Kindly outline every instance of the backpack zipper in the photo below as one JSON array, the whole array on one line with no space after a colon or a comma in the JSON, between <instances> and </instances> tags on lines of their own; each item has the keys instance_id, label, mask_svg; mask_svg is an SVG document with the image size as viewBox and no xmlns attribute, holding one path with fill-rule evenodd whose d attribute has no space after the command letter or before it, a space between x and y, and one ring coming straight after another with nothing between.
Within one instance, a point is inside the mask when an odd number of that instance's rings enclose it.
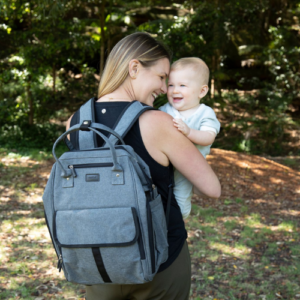
<instances>
[{"instance_id":1,"label":"backpack zipper","mask_svg":"<svg viewBox=\"0 0 300 300\"><path fill-rule=\"evenodd\" d=\"M154 241L154 235L152 223L152 215L150 206L149 202L151 201L150 193L148 192L146 192L147 204L146 203L147 209L147 219L148 227L149 245L150 249L151 265L152 273L156 272L155 271L155 266L156 264L155 259L154 246L155 248Z\"/></svg>"},{"instance_id":2,"label":"backpack zipper","mask_svg":"<svg viewBox=\"0 0 300 300\"><path fill-rule=\"evenodd\" d=\"M62 268L63 262L62 255L60 253L58 261L57 268L59 271L60 273Z\"/></svg>"},{"instance_id":3,"label":"backpack zipper","mask_svg":"<svg viewBox=\"0 0 300 300\"><path fill-rule=\"evenodd\" d=\"M44 210L44 214L46 222L46 223L51 239L53 247L55 250L57 257L60 258L58 257L62 255L57 253L59 252L56 250L52 234L50 230L50 229L47 217L45 212Z\"/></svg>"},{"instance_id":4,"label":"backpack zipper","mask_svg":"<svg viewBox=\"0 0 300 300\"><path fill-rule=\"evenodd\" d=\"M76 152L91 151L95 151L110 150L110 148L108 147L98 147L96 148L83 150L79 150L65 151L68 152L72 152L72 153ZM117 145L114 147L117 151L117 149L121 149L126 151L128 152L126 148L125 148L121 145ZM78 149L77 147L76 149Z\"/></svg>"},{"instance_id":5,"label":"backpack zipper","mask_svg":"<svg viewBox=\"0 0 300 300\"><path fill-rule=\"evenodd\" d=\"M73 177L77 177L77 174L75 170L77 168L86 168L103 167L109 167L113 166L113 163L93 163L91 164L81 164L69 165L68 168L72 171Z\"/></svg>"}]
</instances>

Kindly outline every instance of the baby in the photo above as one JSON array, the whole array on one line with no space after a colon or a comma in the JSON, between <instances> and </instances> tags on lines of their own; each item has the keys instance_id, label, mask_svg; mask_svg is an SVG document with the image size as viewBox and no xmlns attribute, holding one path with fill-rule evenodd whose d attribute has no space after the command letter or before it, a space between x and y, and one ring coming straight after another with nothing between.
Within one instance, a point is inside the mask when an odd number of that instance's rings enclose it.
<instances>
[{"instance_id":1,"label":"baby","mask_svg":"<svg viewBox=\"0 0 300 300\"><path fill-rule=\"evenodd\" d=\"M210 148L220 130L220 124L213 110L204 104L200 104L200 100L208 93L209 70L204 61L199 58L193 57L181 58L172 64L168 82L168 88L167 95L169 103L162 106L158 109L173 116L174 126L195 144L204 157L210 152ZM193 186L182 174L175 170L174 175L175 182L174 193L184 219L187 218L191 210L191 200L193 193Z\"/></svg>"}]
</instances>

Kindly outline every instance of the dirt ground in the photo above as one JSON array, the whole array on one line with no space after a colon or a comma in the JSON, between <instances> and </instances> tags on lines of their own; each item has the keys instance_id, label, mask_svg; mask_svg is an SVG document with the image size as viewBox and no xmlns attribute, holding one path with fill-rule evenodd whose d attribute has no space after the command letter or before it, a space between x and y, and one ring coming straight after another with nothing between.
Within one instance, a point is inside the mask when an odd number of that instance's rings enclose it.
<instances>
[{"instance_id":1,"label":"dirt ground","mask_svg":"<svg viewBox=\"0 0 300 300\"><path fill-rule=\"evenodd\" d=\"M222 195L220 200L242 198L251 208L248 210L262 212L267 221L271 215L284 216L290 216L291 219L300 220L300 158L294 158L294 163L289 167L272 160L254 155L250 155L219 149L212 149L211 153L208 157L208 161L218 176L222 186ZM218 206L221 201L202 197L193 196L195 202L204 202L201 204L212 206ZM276 160L281 162L290 160L277 158Z\"/></svg>"}]
</instances>

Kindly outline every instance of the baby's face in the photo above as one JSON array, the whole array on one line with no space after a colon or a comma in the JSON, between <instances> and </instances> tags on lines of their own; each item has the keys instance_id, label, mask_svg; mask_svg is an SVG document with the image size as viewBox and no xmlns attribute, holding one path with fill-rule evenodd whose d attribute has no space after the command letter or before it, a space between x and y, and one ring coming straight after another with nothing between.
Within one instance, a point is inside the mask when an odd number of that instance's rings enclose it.
<instances>
[{"instance_id":1,"label":"baby's face","mask_svg":"<svg viewBox=\"0 0 300 300\"><path fill-rule=\"evenodd\" d=\"M199 77L193 69L189 67L184 68L172 70L169 75L167 96L169 102L176 110L181 111L187 110L195 107L199 105L199 97L203 84L200 83Z\"/></svg>"}]
</instances>

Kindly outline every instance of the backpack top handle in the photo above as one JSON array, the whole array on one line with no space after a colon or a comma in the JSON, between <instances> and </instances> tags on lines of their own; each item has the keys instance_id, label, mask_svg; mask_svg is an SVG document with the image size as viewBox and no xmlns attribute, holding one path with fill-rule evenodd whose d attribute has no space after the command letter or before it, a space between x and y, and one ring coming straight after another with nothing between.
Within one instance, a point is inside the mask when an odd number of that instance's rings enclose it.
<instances>
[{"instance_id":1,"label":"backpack top handle","mask_svg":"<svg viewBox=\"0 0 300 300\"><path fill-rule=\"evenodd\" d=\"M78 124L73 126L59 137L56 141L53 146L52 152L53 156L58 164L60 165L62 172L61 176L65 178L69 177L72 175L72 171L68 169L69 170L65 170L62 164L58 158L57 157L55 151L57 144L61 141L69 134L76 131L81 130L82 130L82 124ZM88 130L93 132L100 136L106 143L106 145L110 148L112 157L113 163L112 171L119 172L123 172L122 168L119 164L117 160L116 150L115 149L113 145L106 136L97 130L92 127L89 127L83 126L84 130ZM108 131L105 127L107 127L101 124L97 124L96 128ZM114 135L119 136L116 132L110 132L114 130L109 129L109 132L113 134ZM120 141L124 144L124 141L120 137ZM94 125L92 122L90 126ZM86 149L84 150L88 150L90 149Z\"/></svg>"}]
</instances>

